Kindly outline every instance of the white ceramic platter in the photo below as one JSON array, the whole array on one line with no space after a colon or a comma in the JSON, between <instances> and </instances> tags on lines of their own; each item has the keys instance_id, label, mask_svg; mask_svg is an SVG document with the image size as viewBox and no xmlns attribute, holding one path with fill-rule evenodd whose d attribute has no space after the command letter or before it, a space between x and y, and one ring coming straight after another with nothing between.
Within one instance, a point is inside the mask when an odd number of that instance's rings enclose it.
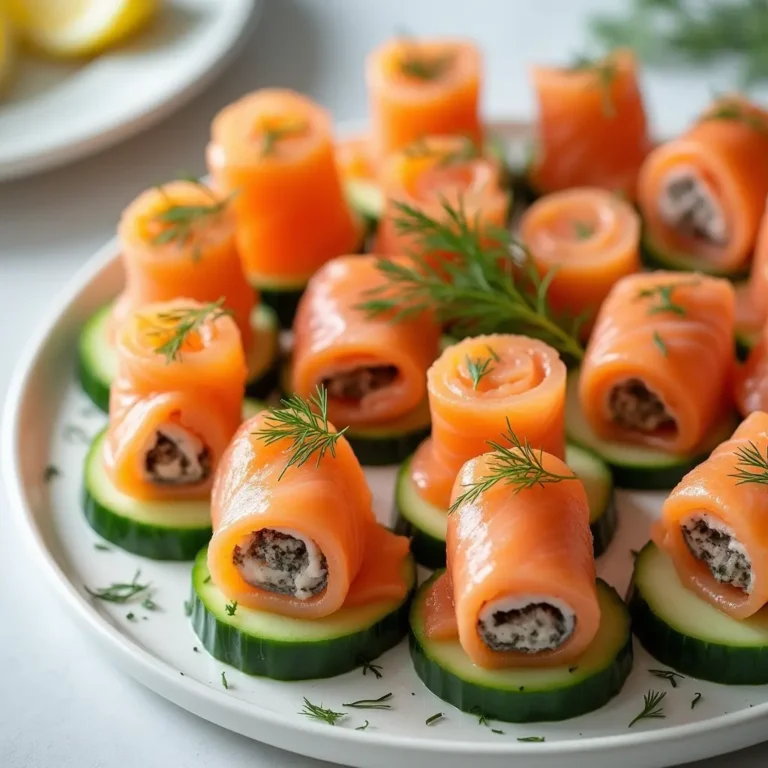
<instances>
[{"instance_id":1,"label":"white ceramic platter","mask_svg":"<svg viewBox=\"0 0 768 768\"><path fill-rule=\"evenodd\" d=\"M1 450L5 482L19 526L39 568L77 622L121 668L170 701L224 727L278 747L323 759L366 768L420 768L428 764L449 768L507 768L511 766L588 768L648 768L679 763L736 749L764 740L768 723L768 687L726 687L685 678L675 689L647 672L658 665L636 644L635 669L620 695L598 712L560 723L497 726L505 733L498 734L428 693L413 672L405 642L382 657L383 678L379 680L356 671L331 680L284 683L248 677L193 649L199 645L182 607L189 594L189 565L151 562L116 550L102 551L80 511L79 489L87 440L105 421L78 390L74 375L77 333L89 314L120 291L123 277L114 241L81 270L59 300L20 363L6 405ZM630 551L646 542L650 520L658 513L662 497L659 493L618 493L620 523L617 538L599 562L599 573L622 593L628 584L632 560ZM151 580L158 610L150 613L136 605L115 605L92 601L84 590L130 579L138 568L143 580ZM392 711L347 710L351 714L334 727L299 716L303 697L340 711L343 702L380 696L392 691ZM379 519L390 521L395 469L368 470ZM666 690L665 719L642 721L629 731L628 724L642 707L643 695L649 688ZM497 129L520 146L524 126L499 122ZM45 468L51 463L61 469L61 476L44 483ZM446 713L442 720L427 728L424 720L438 712ZM518 737L545 736L544 743L520 743ZM366 719L371 723L364 733L354 729ZM220 675L225 669L230 688L224 690ZM695 709L690 708L695 692L703 695ZM133 610L138 620L125 618Z\"/></svg>"},{"instance_id":2,"label":"white ceramic platter","mask_svg":"<svg viewBox=\"0 0 768 768\"><path fill-rule=\"evenodd\" d=\"M83 63L57 63L25 56L19 63L17 75L10 91L0 102L0 180L21 176L58 166L102 149L144 129L176 109L204 88L236 52L265 0L166 0L161 15L147 31L124 46Z\"/></svg>"}]
</instances>

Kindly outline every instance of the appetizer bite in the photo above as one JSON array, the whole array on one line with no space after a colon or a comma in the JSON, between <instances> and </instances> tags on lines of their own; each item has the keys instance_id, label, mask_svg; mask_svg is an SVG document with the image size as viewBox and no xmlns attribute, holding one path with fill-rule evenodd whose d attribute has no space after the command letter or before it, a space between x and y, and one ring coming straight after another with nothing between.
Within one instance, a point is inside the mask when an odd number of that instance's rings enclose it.
<instances>
[{"instance_id":1,"label":"appetizer bite","mask_svg":"<svg viewBox=\"0 0 768 768\"><path fill-rule=\"evenodd\" d=\"M373 136L374 153L380 158L402 149L426 136L444 134L460 135L469 139L474 146L483 146L483 130L479 112L479 103L482 69L480 52L471 42L463 40L398 38L389 41L369 54L366 64L366 76Z\"/></svg>"},{"instance_id":2,"label":"appetizer bite","mask_svg":"<svg viewBox=\"0 0 768 768\"><path fill-rule=\"evenodd\" d=\"M453 488L447 538L447 571L435 575L418 591L411 613L411 654L417 674L432 692L464 711L479 711L488 718L516 722L566 719L597 709L619 692L632 666L632 645L627 609L612 587L596 580L586 491L571 469L555 456L528 448L514 448L481 455L463 465Z\"/></svg>"},{"instance_id":3,"label":"appetizer bite","mask_svg":"<svg viewBox=\"0 0 768 768\"><path fill-rule=\"evenodd\" d=\"M399 515L398 530L412 537L412 550L418 562L432 568L444 566L446 529L451 493L457 474L465 462L487 451L488 443L506 432L505 443L512 448L512 435L530 447L543 449L561 458L566 455L563 425L566 377L566 369L556 351L543 342L520 336L505 335L471 337L446 349L428 371L427 383L432 423L432 434L401 467L396 484L395 501ZM612 536L615 525L610 474L600 460L576 448L568 456L590 487L596 547L602 552Z\"/></svg>"},{"instance_id":4,"label":"appetizer bite","mask_svg":"<svg viewBox=\"0 0 768 768\"><path fill-rule=\"evenodd\" d=\"M658 272L628 276L617 283L603 304L581 368L569 384L566 430L569 440L597 453L610 464L617 484L627 488L656 489L670 488L733 430L730 385L733 343L734 293L730 282L702 275Z\"/></svg>"},{"instance_id":5,"label":"appetizer bite","mask_svg":"<svg viewBox=\"0 0 768 768\"><path fill-rule=\"evenodd\" d=\"M407 540L378 525L373 514L371 494L361 468L347 440L329 423L326 392L320 389L309 401L295 396L282 402L282 408L264 412L241 425L218 468L212 499L213 536L208 549L200 553L193 569L193 627L210 654L246 673L287 680L327 677L340 674L370 661L397 643L406 634L409 597L415 583L415 568L409 555Z\"/></svg>"},{"instance_id":6,"label":"appetizer bite","mask_svg":"<svg viewBox=\"0 0 768 768\"><path fill-rule=\"evenodd\" d=\"M213 121L207 156L208 166L218 189L231 196L237 220L237 243L248 280L260 291L264 301L275 309L284 327L290 327L298 300L312 274L329 259L342 254L355 252L362 243L364 227L345 201L334 152L331 119L327 112L309 99L292 91L266 89L249 94L220 112Z\"/></svg>"},{"instance_id":7,"label":"appetizer bite","mask_svg":"<svg viewBox=\"0 0 768 768\"><path fill-rule=\"evenodd\" d=\"M686 475L664 503L661 519L653 531L653 541L642 550L636 561L630 605L634 632L652 656L688 675L727 684L768 684L768 615L764 609L768 598L766 523L768 516L768 414L756 411L741 424L731 438L717 448L706 461Z\"/></svg>"},{"instance_id":8,"label":"appetizer bite","mask_svg":"<svg viewBox=\"0 0 768 768\"><path fill-rule=\"evenodd\" d=\"M583 335L588 335L600 307L614 285L621 278L640 271L639 247L640 220L632 205L603 189L583 187L554 193L540 198L523 213L520 222L520 236L529 251L534 265L542 278L553 272L546 295L553 310L582 318Z\"/></svg>"},{"instance_id":9,"label":"appetizer bite","mask_svg":"<svg viewBox=\"0 0 768 768\"><path fill-rule=\"evenodd\" d=\"M150 304L131 312L116 332L117 374L111 389L108 428L96 437L85 463L84 511L92 528L107 540L131 552L155 559L190 560L211 536L210 498L213 476L221 456L240 423L246 375L246 366L237 326L221 300L206 305L186 298L170 302Z\"/></svg>"},{"instance_id":10,"label":"appetizer bite","mask_svg":"<svg viewBox=\"0 0 768 768\"><path fill-rule=\"evenodd\" d=\"M90 318L82 330L79 345L79 372L82 388L102 411L109 408L109 390L117 369L116 337L122 322L143 305L185 297L201 302L213 302L222 297L238 327L248 366L248 394L253 397L264 397L275 388L278 376L278 323L273 311L259 303L245 278L235 243L235 221L230 200L198 181L175 181L143 192L124 211L117 229L126 281L125 288L114 304L106 305Z\"/></svg>"},{"instance_id":11,"label":"appetizer bite","mask_svg":"<svg viewBox=\"0 0 768 768\"><path fill-rule=\"evenodd\" d=\"M384 197L384 205L373 248L376 253L389 256L416 253L430 265L436 265L452 255L433 251L425 251L420 247L419 238L401 223L403 209L451 224L447 208L459 209L484 240L491 239L494 228L500 228L506 225L510 204L509 192L502 185L503 170L498 160L492 157L483 157L475 144L465 137L452 136L434 136L421 139L387 158L382 164L379 179Z\"/></svg>"},{"instance_id":12,"label":"appetizer bite","mask_svg":"<svg viewBox=\"0 0 768 768\"><path fill-rule=\"evenodd\" d=\"M599 187L620 194L630 200L635 200L638 172L651 146L647 134L646 117L637 78L635 58L629 50L620 49L599 60L581 60L570 67L535 67L532 71L532 79L538 106L538 113L526 182L535 195L584 186Z\"/></svg>"},{"instance_id":13,"label":"appetizer bite","mask_svg":"<svg viewBox=\"0 0 768 768\"><path fill-rule=\"evenodd\" d=\"M439 354L440 328L433 314L427 311L412 314L400 322L392 322L393 314L372 316L361 306L365 300L380 294L386 282L374 256L344 256L330 261L313 276L300 302L294 325L294 347L289 379L289 390L307 398L320 386L327 390L329 419L337 426L350 428L345 434L362 465L381 465L398 463L411 453L429 432L429 413L426 388L426 371Z\"/></svg>"},{"instance_id":14,"label":"appetizer bite","mask_svg":"<svg viewBox=\"0 0 768 768\"><path fill-rule=\"evenodd\" d=\"M717 99L689 130L680 137L655 148L643 165L638 184L638 202L644 222L644 254L650 263L670 269L693 270L733 277L747 272L768 192L768 113L741 97L732 95Z\"/></svg>"}]
</instances>

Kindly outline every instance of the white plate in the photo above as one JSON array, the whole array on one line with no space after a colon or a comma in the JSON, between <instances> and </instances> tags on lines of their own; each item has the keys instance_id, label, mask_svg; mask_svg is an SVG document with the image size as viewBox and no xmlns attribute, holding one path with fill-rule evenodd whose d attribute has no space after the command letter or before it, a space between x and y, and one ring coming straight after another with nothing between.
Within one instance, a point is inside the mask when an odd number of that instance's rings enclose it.
<instances>
[{"instance_id":1,"label":"white plate","mask_svg":"<svg viewBox=\"0 0 768 768\"><path fill-rule=\"evenodd\" d=\"M20 61L16 80L8 96L0 101L0 180L24 175L55 167L100 150L146 128L179 107L202 89L235 53L261 8L264 0L167 0L159 19L146 32L127 44L83 64L59 63L25 57Z\"/></svg>"},{"instance_id":2,"label":"white plate","mask_svg":"<svg viewBox=\"0 0 768 768\"><path fill-rule=\"evenodd\" d=\"M66 441L67 425L77 425L92 436L105 420L90 407L74 381L75 340L84 319L121 289L122 275L115 241L106 246L73 280L30 345L13 380L5 412L1 449L5 482L20 527L41 571L74 617L119 666L159 694L194 713L224 727L287 750L363 768L421 768L429 759L443 768L507 768L511 766L590 768L649 768L697 759L741 748L764 739L768 722L768 687L726 687L685 678L675 690L646 671L658 665L636 644L635 668L622 693L602 710L562 723L499 726L505 733L499 736L428 692L413 673L405 642L382 657L384 677L379 681L355 671L331 680L287 683L250 678L193 649L198 644L184 615L183 603L189 594L189 565L151 562L113 549L110 553L94 549L97 539L79 511L79 490L85 446L72 433ZM621 591L626 589L631 568L630 550L645 543L650 519L657 514L662 497L659 493L618 493L620 523L617 538L599 562L599 573ZM83 589L130 579L138 567L155 588L154 598L162 610L150 614L136 606L117 606L91 601ZM343 702L386 694L394 693L392 711L348 711L352 714L334 728L299 716L303 696L339 710ZM395 469L367 470L380 520L390 520ZM626 725L641 710L643 693L650 688L666 690L665 719L642 722L629 731ZM42 478L49 462L64 473L46 486ZM511 138L525 133L519 124L498 125ZM517 736L545 735L545 743L519 743ZM447 717L429 728L424 720L438 711ZM704 695L694 711L689 705L696 691ZM372 723L364 733L354 730L366 718ZM229 691L222 688L221 672L226 669ZM125 618L131 609L141 618L133 623Z\"/></svg>"}]
</instances>

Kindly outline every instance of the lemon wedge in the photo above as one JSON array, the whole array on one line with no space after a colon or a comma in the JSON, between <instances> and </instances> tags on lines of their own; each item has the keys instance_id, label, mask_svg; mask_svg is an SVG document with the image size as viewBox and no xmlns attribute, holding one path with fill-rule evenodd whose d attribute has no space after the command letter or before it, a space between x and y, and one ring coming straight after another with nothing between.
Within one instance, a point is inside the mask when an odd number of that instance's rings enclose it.
<instances>
[{"instance_id":1,"label":"lemon wedge","mask_svg":"<svg viewBox=\"0 0 768 768\"><path fill-rule=\"evenodd\" d=\"M9 82L15 62L15 42L11 25L0 6L0 93Z\"/></svg>"},{"instance_id":2,"label":"lemon wedge","mask_svg":"<svg viewBox=\"0 0 768 768\"><path fill-rule=\"evenodd\" d=\"M85 57L94 55L120 42L140 30L156 13L161 0L7 0L11 16L28 42L47 54L58 57Z\"/></svg>"}]
</instances>

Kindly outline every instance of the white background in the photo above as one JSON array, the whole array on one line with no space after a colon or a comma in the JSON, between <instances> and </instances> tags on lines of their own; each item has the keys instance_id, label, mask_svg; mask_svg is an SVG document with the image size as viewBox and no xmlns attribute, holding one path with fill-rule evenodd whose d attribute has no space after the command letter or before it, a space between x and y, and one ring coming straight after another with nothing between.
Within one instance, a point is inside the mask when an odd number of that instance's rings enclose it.
<instances>
[{"instance_id":1,"label":"white background","mask_svg":"<svg viewBox=\"0 0 768 768\"><path fill-rule=\"evenodd\" d=\"M367 50L395 32L468 35L479 41L486 55L486 104L490 112L527 115L532 107L525 67L531 61L561 61L586 50L584 14L591 9L621 7L617 0L266 0L266 10L243 55L207 92L162 125L118 147L62 170L0 185L0 393L4 393L17 355L45 307L74 270L112 235L121 209L143 188L180 172L203 172L202 152L211 119L218 109L247 90L263 86L285 86L304 91L330 108L338 120L362 118L366 110L362 63ZM206 723L160 699L109 666L64 615L32 568L9 520L7 500L0 498L0 767L5 768L127 768L137 767L322 768L320 763L278 752ZM679 131L713 93L732 83L732 70L724 69L716 73L648 74L645 79L647 101L658 133ZM697 764L701 768L743 768L767 764L768 746Z\"/></svg>"}]
</instances>

